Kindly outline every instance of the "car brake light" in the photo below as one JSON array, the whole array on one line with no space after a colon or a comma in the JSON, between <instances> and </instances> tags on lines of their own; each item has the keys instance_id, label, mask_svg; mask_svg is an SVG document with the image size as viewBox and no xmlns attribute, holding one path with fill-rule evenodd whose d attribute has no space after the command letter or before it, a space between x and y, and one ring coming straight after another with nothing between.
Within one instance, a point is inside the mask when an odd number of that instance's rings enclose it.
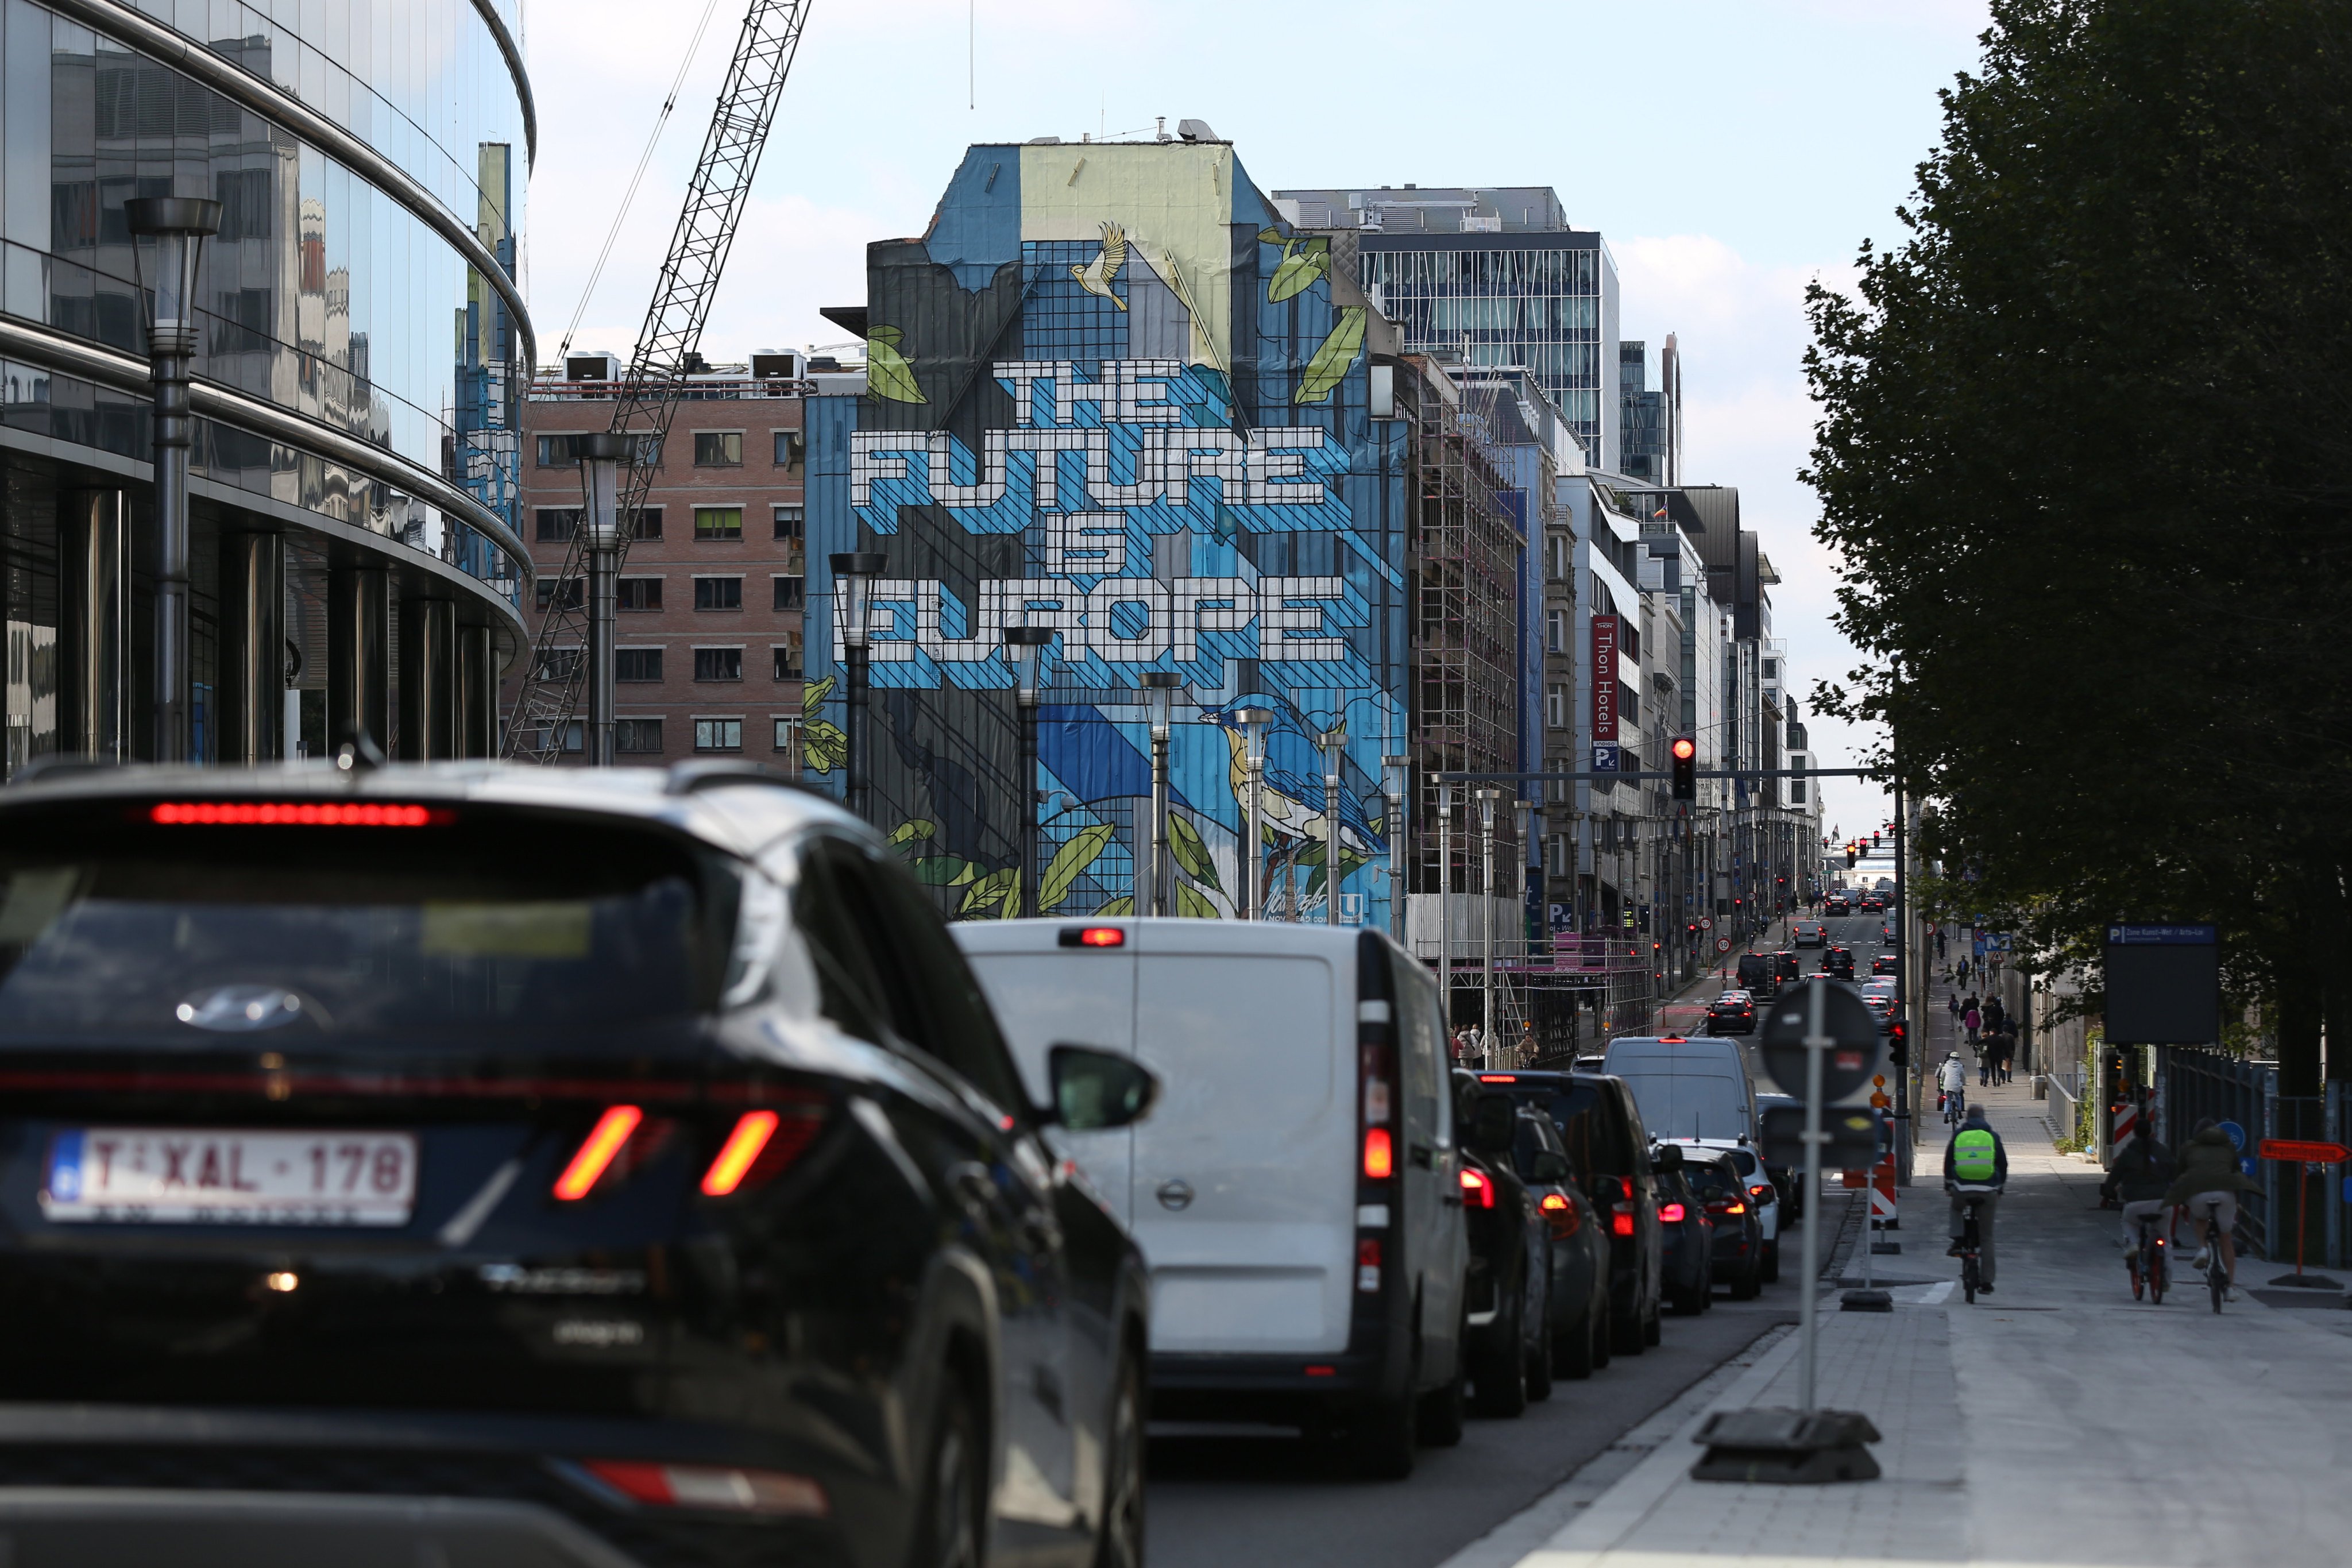
<instances>
[{"instance_id":1,"label":"car brake light","mask_svg":"<svg viewBox=\"0 0 2352 1568\"><path fill-rule=\"evenodd\" d=\"M1493 1184L1484 1173L1465 1168L1460 1173L1460 1182L1464 1191L1465 1205L1490 1210L1495 1207L1495 1195Z\"/></svg>"},{"instance_id":2,"label":"car brake light","mask_svg":"<svg viewBox=\"0 0 2352 1568\"><path fill-rule=\"evenodd\" d=\"M1124 946L1125 931L1118 928L1087 928L1080 932L1079 942L1082 946L1103 948L1111 948Z\"/></svg>"},{"instance_id":3,"label":"car brake light","mask_svg":"<svg viewBox=\"0 0 2352 1568\"><path fill-rule=\"evenodd\" d=\"M1706 1206L1709 1213L1731 1215L1740 1215L1747 1212L1745 1204L1731 1199L1709 1203Z\"/></svg>"},{"instance_id":4,"label":"car brake light","mask_svg":"<svg viewBox=\"0 0 2352 1568\"><path fill-rule=\"evenodd\" d=\"M1565 1210L1570 1207L1566 1197L1558 1192L1546 1194L1540 1201L1540 1208L1549 1212Z\"/></svg>"},{"instance_id":5,"label":"car brake light","mask_svg":"<svg viewBox=\"0 0 2352 1568\"><path fill-rule=\"evenodd\" d=\"M274 802L161 802L149 810L149 820L156 825L292 826L404 827L446 825L455 820L455 811L413 804L331 801Z\"/></svg>"},{"instance_id":6,"label":"car brake light","mask_svg":"<svg viewBox=\"0 0 2352 1568\"><path fill-rule=\"evenodd\" d=\"M1381 1288L1381 1243L1377 1237L1365 1237L1359 1240L1357 1288L1360 1292L1376 1293Z\"/></svg>"},{"instance_id":7,"label":"car brake light","mask_svg":"<svg viewBox=\"0 0 2352 1568\"><path fill-rule=\"evenodd\" d=\"M1634 1235L1634 1217L1629 1210L1620 1209L1612 1215L1612 1234L1617 1237L1629 1237Z\"/></svg>"},{"instance_id":8,"label":"car brake light","mask_svg":"<svg viewBox=\"0 0 2352 1568\"><path fill-rule=\"evenodd\" d=\"M589 1460L580 1468L591 1477L636 1503L774 1515L822 1518L829 1513L828 1501L820 1484L810 1478L775 1471L696 1466L674 1466L635 1461Z\"/></svg>"},{"instance_id":9,"label":"car brake light","mask_svg":"<svg viewBox=\"0 0 2352 1568\"><path fill-rule=\"evenodd\" d=\"M1481 1074L1478 1079L1479 1082L1498 1083L1511 1083L1517 1081L1517 1076L1513 1074Z\"/></svg>"},{"instance_id":10,"label":"car brake light","mask_svg":"<svg viewBox=\"0 0 2352 1568\"><path fill-rule=\"evenodd\" d=\"M1748 1190L1751 1196L1755 1197L1760 1200L1774 1190L1768 1183L1750 1186Z\"/></svg>"},{"instance_id":11,"label":"car brake light","mask_svg":"<svg viewBox=\"0 0 2352 1568\"><path fill-rule=\"evenodd\" d=\"M1675 1223L1683 1221L1685 1216L1685 1206L1680 1203L1669 1203L1661 1206L1660 1218L1663 1222Z\"/></svg>"},{"instance_id":12,"label":"car brake light","mask_svg":"<svg viewBox=\"0 0 2352 1568\"><path fill-rule=\"evenodd\" d=\"M1661 1043L1672 1044L1676 1043L1685 1043L1686 1037L1664 1036L1659 1037Z\"/></svg>"},{"instance_id":13,"label":"car brake light","mask_svg":"<svg viewBox=\"0 0 2352 1568\"><path fill-rule=\"evenodd\" d=\"M780 1121L776 1112L763 1110L745 1113L740 1117L702 1180L701 1190L708 1195L725 1195L733 1192L773 1135Z\"/></svg>"},{"instance_id":14,"label":"car brake light","mask_svg":"<svg viewBox=\"0 0 2352 1568\"><path fill-rule=\"evenodd\" d=\"M644 1118L640 1108L634 1105L611 1106L603 1113L552 1188L556 1197L569 1201L585 1197L613 1163Z\"/></svg>"},{"instance_id":15,"label":"car brake light","mask_svg":"<svg viewBox=\"0 0 2352 1568\"><path fill-rule=\"evenodd\" d=\"M1374 1127L1367 1130L1365 1134L1363 1169L1365 1177L1371 1180L1388 1180L1393 1173L1393 1152L1391 1134L1385 1127Z\"/></svg>"}]
</instances>

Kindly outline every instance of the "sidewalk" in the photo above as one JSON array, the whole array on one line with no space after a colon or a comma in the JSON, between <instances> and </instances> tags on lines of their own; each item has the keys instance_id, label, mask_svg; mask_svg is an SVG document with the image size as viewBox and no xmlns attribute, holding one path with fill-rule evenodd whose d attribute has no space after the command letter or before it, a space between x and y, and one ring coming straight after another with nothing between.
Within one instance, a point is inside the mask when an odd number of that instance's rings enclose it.
<instances>
[{"instance_id":1,"label":"sidewalk","mask_svg":"<svg viewBox=\"0 0 2352 1568\"><path fill-rule=\"evenodd\" d=\"M2249 1294L2216 1317L2200 1293L2179 1292L2160 1308L2132 1301L2120 1257L2116 1214L2096 1209L2097 1170L2055 1153L2025 1084L1970 1087L2008 1145L2012 1179L1998 1221L1998 1291L1971 1307L1958 1301L1941 1244L1943 1126L1928 1121L1917 1186L1905 1190L1904 1255L1878 1259L1884 1274L1937 1283L1896 1287L1892 1314L1843 1313L1827 1298L1820 1349L1822 1404L1866 1413L1880 1429L1881 1480L1815 1488L1696 1483L1686 1474L1700 1450L1688 1439L1707 1409L1798 1404L1798 1341L1783 1341L1535 1552L1517 1557L1520 1568L1742 1568L1919 1563L2155 1565L2158 1568L2322 1568L2352 1555L2352 1491L2341 1480L2352 1439L2352 1312L2272 1310ZM2241 1286L2265 1280L2276 1265L2242 1264Z\"/></svg>"}]
</instances>

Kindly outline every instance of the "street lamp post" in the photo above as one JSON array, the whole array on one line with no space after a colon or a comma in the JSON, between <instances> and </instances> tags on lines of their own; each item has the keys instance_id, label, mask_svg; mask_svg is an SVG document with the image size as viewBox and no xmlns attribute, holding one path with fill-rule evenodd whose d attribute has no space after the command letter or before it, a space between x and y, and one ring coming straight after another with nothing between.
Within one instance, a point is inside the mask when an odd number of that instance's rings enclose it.
<instances>
[{"instance_id":1,"label":"street lamp post","mask_svg":"<svg viewBox=\"0 0 2352 1568\"><path fill-rule=\"evenodd\" d=\"M152 658L155 761L165 763L188 761L192 692L189 639L189 453L192 437L188 387L197 341L195 316L196 279L204 239L218 232L222 209L218 202L204 198L143 197L125 202L125 217L132 236L151 239L152 247L133 247L140 288L149 304L148 329L153 397L153 468L158 541L155 587L155 643Z\"/></svg>"},{"instance_id":2,"label":"street lamp post","mask_svg":"<svg viewBox=\"0 0 2352 1568\"><path fill-rule=\"evenodd\" d=\"M1384 792L1387 804L1386 822L1391 896L1391 933L1402 945L1407 936L1403 849L1405 833L1404 799L1409 781L1410 755L1389 754L1382 757Z\"/></svg>"},{"instance_id":3,"label":"street lamp post","mask_svg":"<svg viewBox=\"0 0 2352 1568\"><path fill-rule=\"evenodd\" d=\"M870 742L868 714L869 605L872 582L887 569L887 557L877 552L832 552L828 561L835 578L835 611L843 645L845 682L845 805L855 816L870 820Z\"/></svg>"},{"instance_id":4,"label":"street lamp post","mask_svg":"<svg viewBox=\"0 0 2352 1568\"><path fill-rule=\"evenodd\" d=\"M1237 710L1234 718L1243 728L1247 795L1247 836L1242 857L1244 886L1244 919L1255 921L1264 919L1264 869L1262 803L1266 731L1276 716L1271 710L1253 707Z\"/></svg>"},{"instance_id":5,"label":"street lamp post","mask_svg":"<svg viewBox=\"0 0 2352 1568\"><path fill-rule=\"evenodd\" d=\"M1454 1027L1453 1016L1454 987L1451 934L1451 860L1453 842L1454 786L1433 773L1431 777L1437 790L1439 823L1439 858L1438 869L1440 942L1439 965L1446 1024L1450 1035Z\"/></svg>"},{"instance_id":6,"label":"street lamp post","mask_svg":"<svg viewBox=\"0 0 2352 1568\"><path fill-rule=\"evenodd\" d=\"M1482 1048L1484 1066L1495 1067L1494 1057L1495 1031L1495 939L1492 887L1492 868L1496 807L1505 793L1498 789L1476 790L1481 837L1481 916L1483 955Z\"/></svg>"},{"instance_id":7,"label":"street lamp post","mask_svg":"<svg viewBox=\"0 0 2352 1568\"><path fill-rule=\"evenodd\" d=\"M1150 859L1148 875L1148 912L1160 917L1169 914L1170 889L1168 832L1171 721L1174 693L1182 687L1183 678L1179 671L1153 669L1142 672L1138 679L1150 705L1151 784Z\"/></svg>"},{"instance_id":8,"label":"street lamp post","mask_svg":"<svg viewBox=\"0 0 2352 1568\"><path fill-rule=\"evenodd\" d=\"M1038 915L1038 884L1039 828L1036 776L1038 717L1042 692L1041 675L1044 651L1055 634L1051 627L1005 626L1001 636L1015 668L1018 740L1016 779L1021 803L1020 835L1019 907L1024 919Z\"/></svg>"},{"instance_id":9,"label":"street lamp post","mask_svg":"<svg viewBox=\"0 0 2352 1568\"><path fill-rule=\"evenodd\" d=\"M631 456L632 439L617 433L599 432L578 438L577 448L583 475L584 507L583 524L588 567L587 689L589 712L584 749L588 766L611 766L614 761L615 595L621 530L617 515L617 469Z\"/></svg>"},{"instance_id":10,"label":"street lamp post","mask_svg":"<svg viewBox=\"0 0 2352 1568\"><path fill-rule=\"evenodd\" d=\"M1323 735L1326 843L1324 847L1326 912L1326 926L1340 924L1340 882L1344 862L1341 841L1342 816L1340 800L1342 759L1347 738L1344 718Z\"/></svg>"}]
</instances>

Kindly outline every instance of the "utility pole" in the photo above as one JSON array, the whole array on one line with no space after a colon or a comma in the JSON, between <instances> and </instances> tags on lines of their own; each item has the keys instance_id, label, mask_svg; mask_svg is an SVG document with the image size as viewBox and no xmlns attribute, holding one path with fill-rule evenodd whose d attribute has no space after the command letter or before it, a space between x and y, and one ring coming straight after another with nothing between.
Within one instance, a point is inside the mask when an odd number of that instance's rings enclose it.
<instances>
[{"instance_id":1,"label":"utility pole","mask_svg":"<svg viewBox=\"0 0 2352 1568\"><path fill-rule=\"evenodd\" d=\"M1495 810L1504 793L1498 789L1482 789L1476 792L1480 820L1481 855L1480 899L1483 953L1482 1060L1490 1068L1496 1065L1492 1059L1495 1037L1495 939L1492 887Z\"/></svg>"},{"instance_id":2,"label":"utility pole","mask_svg":"<svg viewBox=\"0 0 2352 1568\"><path fill-rule=\"evenodd\" d=\"M1437 791L1439 821L1439 886L1440 933L1439 971L1446 1025L1450 1037L1454 1027L1453 1017L1454 985L1451 935L1451 862L1453 841L1454 786L1432 774Z\"/></svg>"},{"instance_id":3,"label":"utility pole","mask_svg":"<svg viewBox=\"0 0 2352 1568\"><path fill-rule=\"evenodd\" d=\"M1326 841L1324 849L1326 911L1326 925L1335 927L1340 923L1341 879L1345 862L1341 842L1342 813L1340 804L1343 756L1347 737L1344 717L1323 735Z\"/></svg>"}]
</instances>

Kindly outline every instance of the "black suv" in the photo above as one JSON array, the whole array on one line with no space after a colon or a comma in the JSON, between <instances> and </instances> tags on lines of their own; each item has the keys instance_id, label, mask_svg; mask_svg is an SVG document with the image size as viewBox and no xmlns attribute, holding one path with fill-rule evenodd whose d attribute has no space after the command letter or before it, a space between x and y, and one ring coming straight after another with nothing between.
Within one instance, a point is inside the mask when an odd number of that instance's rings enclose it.
<instances>
[{"instance_id":1,"label":"black suv","mask_svg":"<svg viewBox=\"0 0 2352 1568\"><path fill-rule=\"evenodd\" d=\"M0 1488L42 1489L40 1519L8 1527L40 1561L195 1560L633 1563L977 1562L992 1552L1066 1563L1139 1560L1148 1286L1135 1247L1046 1146L1045 1126L1118 1127L1142 1115L1155 1087L1139 1066L1104 1051L1058 1050L1051 1107L1027 1101L986 1004L939 917L870 829L812 795L720 769L540 772L480 763L363 770L54 769L0 795Z\"/></svg>"}]
</instances>

